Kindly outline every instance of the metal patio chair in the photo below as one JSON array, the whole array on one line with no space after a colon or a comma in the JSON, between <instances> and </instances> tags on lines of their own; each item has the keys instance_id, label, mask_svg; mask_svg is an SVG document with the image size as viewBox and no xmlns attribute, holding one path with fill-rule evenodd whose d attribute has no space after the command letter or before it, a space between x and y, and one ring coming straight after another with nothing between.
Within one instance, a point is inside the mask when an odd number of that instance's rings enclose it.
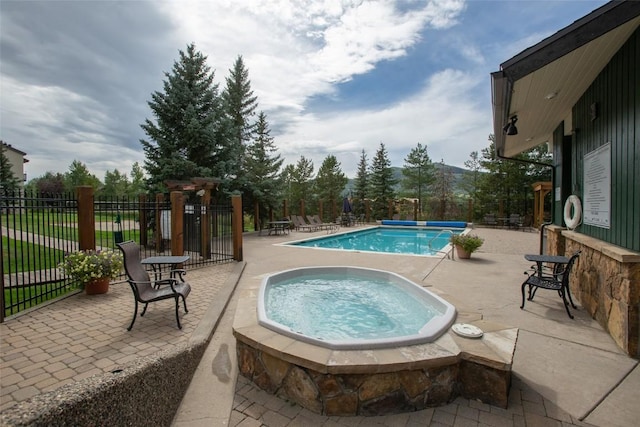
<instances>
[{"instance_id":1,"label":"metal patio chair","mask_svg":"<svg viewBox=\"0 0 640 427\"><path fill-rule=\"evenodd\" d=\"M189 294L191 290L191 286L187 283L172 277L164 279L152 280L140 260L140 248L135 242L131 241L116 244L123 253L124 259L124 265L128 283L129 283L134 295L135 306L133 318L127 330L131 330L136 320L138 309L138 303L143 303L144 307L140 317L144 316L149 303L169 299L175 299L175 311L178 329L182 329L179 317L179 301L182 297L185 313L188 313L186 302L186 298Z\"/></svg>"},{"instance_id":2,"label":"metal patio chair","mask_svg":"<svg viewBox=\"0 0 640 427\"><path fill-rule=\"evenodd\" d=\"M528 296L527 300L532 301L538 288L557 291L563 302L566 312L571 319L574 318L569 309L569 303L575 310L577 308L572 299L569 286L569 278L571 270L581 251L577 251L573 256L571 256L566 264L556 263L550 270L543 266L540 262L537 267L532 267L533 271L524 273L529 275L521 286L522 300L522 304L519 308L523 309L525 304L525 288L528 287Z\"/></svg>"}]
</instances>

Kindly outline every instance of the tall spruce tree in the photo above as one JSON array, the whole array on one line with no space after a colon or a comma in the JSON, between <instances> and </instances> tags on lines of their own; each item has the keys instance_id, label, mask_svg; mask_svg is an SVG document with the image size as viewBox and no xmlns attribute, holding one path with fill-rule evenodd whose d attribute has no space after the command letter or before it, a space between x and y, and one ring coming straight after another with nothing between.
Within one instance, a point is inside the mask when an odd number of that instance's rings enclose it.
<instances>
[{"instance_id":1,"label":"tall spruce tree","mask_svg":"<svg viewBox=\"0 0 640 427\"><path fill-rule=\"evenodd\" d=\"M420 142L409 153L405 159L404 165L402 169L402 173L404 177L401 181L401 185L403 189L403 194L409 197L419 199L419 213L423 213L426 199L427 190L433 183L435 179L434 174L434 168L430 158L427 152L427 146L422 146Z\"/></svg>"},{"instance_id":2,"label":"tall spruce tree","mask_svg":"<svg viewBox=\"0 0 640 427\"><path fill-rule=\"evenodd\" d=\"M331 208L332 220L336 218L338 213L337 209L333 210L342 199L342 194L348 181L348 179L341 169L341 164L334 155L328 155L324 160L318 171L315 182L318 197L326 208L323 213L330 211L327 209Z\"/></svg>"},{"instance_id":3,"label":"tall spruce tree","mask_svg":"<svg viewBox=\"0 0 640 427\"><path fill-rule=\"evenodd\" d=\"M365 200L368 196L368 189L369 185L368 178L368 162L365 150L363 148L358 165L354 186L354 199L352 208L356 214L361 214L365 213Z\"/></svg>"},{"instance_id":4,"label":"tall spruce tree","mask_svg":"<svg viewBox=\"0 0 640 427\"><path fill-rule=\"evenodd\" d=\"M266 218L269 209L277 207L281 193L281 179L279 174L283 161L280 155L276 153L277 149L274 144L274 140L270 135L270 131L266 115L260 111L256 125L255 139L248 145L247 149L244 174L246 178L248 187L245 197L251 208L256 203L258 203L261 218Z\"/></svg>"},{"instance_id":5,"label":"tall spruce tree","mask_svg":"<svg viewBox=\"0 0 640 427\"><path fill-rule=\"evenodd\" d=\"M473 208L472 217L474 221L481 218L480 211L478 204L478 194L480 179L482 175L482 168L480 162L479 153L476 151L471 151L469 160L465 161L464 164L467 170L463 174L462 179L459 187L466 192L472 201Z\"/></svg>"},{"instance_id":6,"label":"tall spruce tree","mask_svg":"<svg viewBox=\"0 0 640 427\"><path fill-rule=\"evenodd\" d=\"M290 206L293 213L302 214L300 207L300 201L305 199L305 206L314 202L313 197L313 180L314 166L312 161L300 155L300 158L293 169L287 169L288 173L290 173L290 190L291 198L289 199L291 204Z\"/></svg>"},{"instance_id":7,"label":"tall spruce tree","mask_svg":"<svg viewBox=\"0 0 640 427\"><path fill-rule=\"evenodd\" d=\"M229 75L226 79L226 87L222 94L227 114L231 121L232 131L232 135L231 150L234 158L239 161L232 166L237 169L232 173L237 177L232 184L232 189L237 190L246 191L249 184L243 170L245 167L245 154L247 146L252 139L257 125L252 121L252 117L255 113L258 104L256 97L251 89L251 84L248 71L245 66L243 61L242 56L238 56L234 64L233 68L229 70Z\"/></svg>"},{"instance_id":8,"label":"tall spruce tree","mask_svg":"<svg viewBox=\"0 0 640 427\"><path fill-rule=\"evenodd\" d=\"M370 189L369 193L374 200L372 211L375 219L383 219L388 217L389 204L394 200L395 196L394 186L397 184L397 180L394 178L390 160L384 144L381 143L372 162L370 172Z\"/></svg>"},{"instance_id":9,"label":"tall spruce tree","mask_svg":"<svg viewBox=\"0 0 640 427\"><path fill-rule=\"evenodd\" d=\"M431 204L432 210L435 214L436 218L440 220L453 219L457 212L454 211L454 206L453 202L454 198L454 177L450 167L445 164L442 158L440 162L435 169L435 179L432 185L432 193Z\"/></svg>"},{"instance_id":10,"label":"tall spruce tree","mask_svg":"<svg viewBox=\"0 0 640 427\"><path fill-rule=\"evenodd\" d=\"M206 63L207 57L197 51L194 44L189 44L185 53L179 50L179 60L174 63L171 73L166 72L162 92L157 91L152 94L152 100L148 102L156 121L147 120L141 126L150 140L140 140L146 157L144 165L149 177L148 182L150 189L154 191L165 191L164 180L187 180L193 177L217 177L224 179L233 172L234 164L237 160L229 149L229 124L224 112L218 90L218 85L214 83L214 74Z\"/></svg>"}]
</instances>

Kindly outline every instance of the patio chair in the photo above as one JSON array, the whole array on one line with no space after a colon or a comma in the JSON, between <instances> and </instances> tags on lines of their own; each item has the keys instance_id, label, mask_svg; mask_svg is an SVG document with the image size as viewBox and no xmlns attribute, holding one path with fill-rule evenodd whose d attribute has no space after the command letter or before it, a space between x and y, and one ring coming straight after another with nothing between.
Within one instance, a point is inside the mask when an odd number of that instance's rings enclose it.
<instances>
[{"instance_id":1,"label":"patio chair","mask_svg":"<svg viewBox=\"0 0 640 427\"><path fill-rule=\"evenodd\" d=\"M523 226L523 219L521 215L517 214L511 214L509 218L509 227L520 228L524 227Z\"/></svg>"},{"instance_id":2,"label":"patio chair","mask_svg":"<svg viewBox=\"0 0 640 427\"><path fill-rule=\"evenodd\" d=\"M175 311L178 329L182 329L179 318L179 301L182 297L185 313L188 313L186 302L186 298L189 294L191 290L191 286L187 283L173 277L165 279L152 280L142 264L140 258L140 250L138 245L132 241L116 244L123 253L125 272L134 296L135 305L133 318L127 330L130 331L135 323L138 311L138 303L144 303L144 308L140 316L144 316L149 303L169 299L175 299Z\"/></svg>"},{"instance_id":3,"label":"patio chair","mask_svg":"<svg viewBox=\"0 0 640 427\"><path fill-rule=\"evenodd\" d=\"M484 216L484 224L493 227L498 225L498 221L497 220L495 214L488 214Z\"/></svg>"},{"instance_id":4,"label":"patio chair","mask_svg":"<svg viewBox=\"0 0 640 427\"><path fill-rule=\"evenodd\" d=\"M524 273L529 275L523 283L521 288L522 298L522 304L519 308L523 309L525 304L525 288L528 287L528 296L527 300L532 301L538 288L557 291L563 302L566 312L572 320L574 317L569 310L569 303L575 310L577 308L572 299L569 286L569 278L571 270L581 251L577 251L566 264L562 264L556 263L550 271L541 265L537 267L532 267L533 271Z\"/></svg>"}]
</instances>

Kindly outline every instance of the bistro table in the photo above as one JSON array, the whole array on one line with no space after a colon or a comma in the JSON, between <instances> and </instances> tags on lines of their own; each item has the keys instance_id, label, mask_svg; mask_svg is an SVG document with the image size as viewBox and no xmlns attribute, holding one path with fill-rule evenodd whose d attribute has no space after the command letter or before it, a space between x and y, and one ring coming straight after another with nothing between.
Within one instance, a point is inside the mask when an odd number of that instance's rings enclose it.
<instances>
[{"instance_id":1,"label":"bistro table","mask_svg":"<svg viewBox=\"0 0 640 427\"><path fill-rule=\"evenodd\" d=\"M179 276L180 280L184 281L183 276L184 271L177 269L177 266L189 260L191 256L185 255L171 255L169 256L153 256L141 260L141 264L146 265L150 265L154 274L156 280L161 279L163 267L169 266L170 270L170 277L175 277L176 272Z\"/></svg>"},{"instance_id":2,"label":"bistro table","mask_svg":"<svg viewBox=\"0 0 640 427\"><path fill-rule=\"evenodd\" d=\"M278 221L270 221L266 222L268 230L268 235L274 234L277 235L280 233L284 234L289 232L290 226L290 221L286 220L280 220Z\"/></svg>"},{"instance_id":3,"label":"bistro table","mask_svg":"<svg viewBox=\"0 0 640 427\"><path fill-rule=\"evenodd\" d=\"M538 275L542 276L543 263L553 264L553 270L554 274L560 272L559 268L562 267L568 263L570 259L569 257L558 255L545 255L529 254L525 254L524 257L528 261L536 262L537 265Z\"/></svg>"}]
</instances>

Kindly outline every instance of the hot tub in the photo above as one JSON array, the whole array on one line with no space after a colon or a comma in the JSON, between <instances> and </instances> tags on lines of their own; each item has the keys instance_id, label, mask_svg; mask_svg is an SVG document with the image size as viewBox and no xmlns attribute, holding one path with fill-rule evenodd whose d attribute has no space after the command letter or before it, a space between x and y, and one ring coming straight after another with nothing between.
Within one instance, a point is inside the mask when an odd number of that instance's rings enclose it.
<instances>
[{"instance_id":1,"label":"hot tub","mask_svg":"<svg viewBox=\"0 0 640 427\"><path fill-rule=\"evenodd\" d=\"M316 267L289 270L269 275L266 279L248 278L249 285L240 290L233 324L239 373L267 392L293 402L313 412L334 416L372 416L414 411L449 403L459 396L506 408L508 400L513 354L517 337L517 329L484 322L481 315L467 312L457 313L457 319L483 328L484 334L480 339L464 338L450 332L449 326L456 316L456 309L433 292L427 292L416 284L393 273L353 267ZM428 321L414 334L392 337L336 339L307 334L268 318L263 301L270 285L327 271L331 273L383 279L410 297L428 301L439 308L440 314Z\"/></svg>"},{"instance_id":2,"label":"hot tub","mask_svg":"<svg viewBox=\"0 0 640 427\"><path fill-rule=\"evenodd\" d=\"M452 324L456 315L455 307L439 296L395 273L379 270L346 266L334 267L318 267L298 268L270 275L263 280L258 299L258 320L259 324L287 336L316 345L332 349L352 350L396 347L431 342L444 333Z\"/></svg>"}]
</instances>

